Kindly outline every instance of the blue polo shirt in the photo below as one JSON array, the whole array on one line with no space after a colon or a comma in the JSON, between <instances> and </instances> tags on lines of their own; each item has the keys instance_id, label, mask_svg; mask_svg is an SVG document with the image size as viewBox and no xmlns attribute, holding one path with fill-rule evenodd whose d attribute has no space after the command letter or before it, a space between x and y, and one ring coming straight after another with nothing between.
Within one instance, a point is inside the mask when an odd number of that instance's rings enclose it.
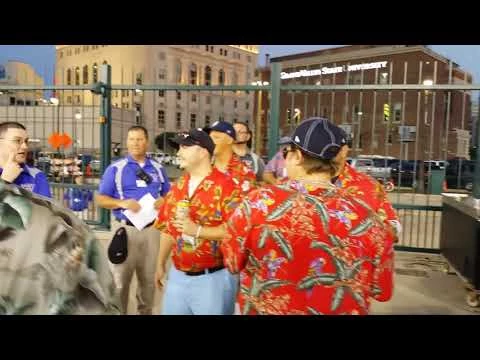
<instances>
[{"instance_id":1,"label":"blue polo shirt","mask_svg":"<svg viewBox=\"0 0 480 360\"><path fill-rule=\"evenodd\" d=\"M64 194L64 198L68 203L69 208L74 211L82 211L88 208L88 203L93 200L93 193L91 190L87 189L72 188L68 188Z\"/></svg>"},{"instance_id":2,"label":"blue polo shirt","mask_svg":"<svg viewBox=\"0 0 480 360\"><path fill-rule=\"evenodd\" d=\"M46 175L38 169L34 167L30 167L25 164L20 164L23 170L18 177L14 180L14 184L36 194L38 194L49 198L53 197L51 196L50 187ZM0 176L3 171L0 167Z\"/></svg>"},{"instance_id":3,"label":"blue polo shirt","mask_svg":"<svg viewBox=\"0 0 480 360\"><path fill-rule=\"evenodd\" d=\"M117 199L134 199L138 201L149 192L156 200L159 196L163 196L170 190L170 184L164 168L157 162L147 157L145 163L142 169L151 176L152 182L148 185L136 176L137 172L141 167L130 155L115 162L108 166L103 175L99 187L99 194L108 196ZM120 219L127 219L123 214L123 209L113 209L112 212L115 218Z\"/></svg>"}]
</instances>

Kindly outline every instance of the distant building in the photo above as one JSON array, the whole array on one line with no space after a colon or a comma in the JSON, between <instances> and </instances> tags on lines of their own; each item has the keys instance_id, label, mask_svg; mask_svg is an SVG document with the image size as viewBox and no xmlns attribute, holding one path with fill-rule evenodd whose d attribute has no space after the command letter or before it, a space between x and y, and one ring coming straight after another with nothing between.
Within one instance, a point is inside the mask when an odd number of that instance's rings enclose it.
<instances>
[{"instance_id":1,"label":"distant building","mask_svg":"<svg viewBox=\"0 0 480 360\"><path fill-rule=\"evenodd\" d=\"M280 92L280 135L288 135L299 121L312 116L325 117L338 124L353 136L352 155L386 155L404 159L439 159L457 157L468 158L471 129L471 94L467 91L409 91L395 90L389 91L355 90L341 90ZM396 84L448 84L451 70L451 84L472 84L472 75L448 59L423 45L355 45L272 58L271 62L281 64L281 85L353 85ZM264 95L261 110L264 132L267 127L268 98ZM259 68L259 77L269 82L269 68Z\"/></svg>"},{"instance_id":2,"label":"distant building","mask_svg":"<svg viewBox=\"0 0 480 360\"><path fill-rule=\"evenodd\" d=\"M17 91L13 92L9 91L3 91L1 88L2 85L35 85L40 87L43 86L44 82L43 78L37 74L31 65L17 61L9 61L5 64L0 64L0 106L13 106L17 105L24 106L32 106L39 105L39 103L43 97L43 90L27 91Z\"/></svg>"},{"instance_id":3,"label":"distant building","mask_svg":"<svg viewBox=\"0 0 480 360\"><path fill-rule=\"evenodd\" d=\"M65 45L57 45L56 50L56 61L55 82L59 85L86 85L99 81L99 65L110 64L112 68L112 81L113 85L156 84L211 85L243 85L252 83L257 62L258 46L253 45ZM136 113L136 123L144 125L153 136L165 132L177 132L196 127L202 127L220 119L232 122L236 120L251 123L253 116L253 93L239 92L200 91L194 92L113 90L112 95L112 106L117 109L132 110ZM76 106L98 104L98 98L89 91L61 91L57 94L61 105Z\"/></svg>"}]
</instances>

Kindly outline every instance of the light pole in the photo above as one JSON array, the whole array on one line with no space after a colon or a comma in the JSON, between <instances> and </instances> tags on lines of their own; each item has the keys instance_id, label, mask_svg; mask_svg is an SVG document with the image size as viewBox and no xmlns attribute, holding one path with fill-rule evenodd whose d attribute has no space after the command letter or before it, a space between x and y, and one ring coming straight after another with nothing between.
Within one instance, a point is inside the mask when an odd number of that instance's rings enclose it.
<instances>
[{"instance_id":1,"label":"light pole","mask_svg":"<svg viewBox=\"0 0 480 360\"><path fill-rule=\"evenodd\" d=\"M427 137L425 136L424 140L421 145L422 149L421 155L422 154L420 161L420 172L418 188L421 193L425 193L425 168L424 170ZM427 134L427 127L429 126L428 121L428 99L429 91L425 89L424 104L424 126L423 124L424 133ZM432 86L434 82L430 79L426 79L422 82L424 86ZM416 171L416 168L413 170Z\"/></svg>"}]
</instances>

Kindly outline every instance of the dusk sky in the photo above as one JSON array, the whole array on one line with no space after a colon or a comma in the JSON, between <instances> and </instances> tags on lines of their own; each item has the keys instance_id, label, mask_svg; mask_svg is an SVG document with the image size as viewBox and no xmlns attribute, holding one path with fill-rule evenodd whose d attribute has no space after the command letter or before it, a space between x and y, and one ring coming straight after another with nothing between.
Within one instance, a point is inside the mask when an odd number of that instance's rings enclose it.
<instances>
[{"instance_id":1,"label":"dusk sky","mask_svg":"<svg viewBox=\"0 0 480 360\"><path fill-rule=\"evenodd\" d=\"M9 60L19 60L31 64L44 79L46 84L51 84L55 60L55 49L53 45L0 45L0 64L4 63ZM472 73L475 83L480 82L480 45L431 45L432 49L457 63L464 69ZM264 66L265 58L265 54L269 53L272 57L294 53L311 51L339 46L341 45L261 45L261 50L259 58L259 64Z\"/></svg>"}]
</instances>

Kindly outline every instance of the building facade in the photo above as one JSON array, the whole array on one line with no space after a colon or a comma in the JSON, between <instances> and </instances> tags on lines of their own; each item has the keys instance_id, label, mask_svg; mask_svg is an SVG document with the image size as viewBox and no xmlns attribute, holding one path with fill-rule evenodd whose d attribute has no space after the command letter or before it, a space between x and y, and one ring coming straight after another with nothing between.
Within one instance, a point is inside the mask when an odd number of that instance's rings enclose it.
<instances>
[{"instance_id":1,"label":"building facade","mask_svg":"<svg viewBox=\"0 0 480 360\"><path fill-rule=\"evenodd\" d=\"M39 87L43 86L44 82L43 78L37 74L33 67L31 65L17 61L9 61L5 64L0 64L0 106L14 106L18 105L23 106L31 106L38 105L43 97L43 90L27 91L5 91L1 90L1 85L34 85Z\"/></svg>"},{"instance_id":2,"label":"building facade","mask_svg":"<svg viewBox=\"0 0 480 360\"><path fill-rule=\"evenodd\" d=\"M85 85L97 82L99 78L99 68L101 64L110 64L112 68L112 81L114 85L151 84L216 85L249 85L254 78L259 46L249 45L72 45L58 45L56 49L56 60L55 83L66 85ZM182 91L145 91L113 90L112 95L112 105L114 109L133 110L136 115L136 123L144 125L152 134L158 135L164 132L175 132L187 130L193 127L202 127L220 119L251 122L253 117L253 94L244 92ZM98 96L85 91L64 91L57 94L61 105L98 105Z\"/></svg>"},{"instance_id":3,"label":"building facade","mask_svg":"<svg viewBox=\"0 0 480 360\"><path fill-rule=\"evenodd\" d=\"M342 126L353 138L352 155L378 155L391 156L403 159L439 159L457 157L467 158L471 131L471 94L467 91L440 91L396 90L388 91L358 90L287 92L281 91L280 135L288 135L296 124L303 119L314 116L324 117ZM354 45L274 58L270 61L281 63L281 84L338 85L413 84L472 84L472 76L453 62L423 45ZM268 120L268 97L264 95L262 110L265 114L262 118L263 125ZM260 78L267 78L268 69L262 68L257 70Z\"/></svg>"}]
</instances>

